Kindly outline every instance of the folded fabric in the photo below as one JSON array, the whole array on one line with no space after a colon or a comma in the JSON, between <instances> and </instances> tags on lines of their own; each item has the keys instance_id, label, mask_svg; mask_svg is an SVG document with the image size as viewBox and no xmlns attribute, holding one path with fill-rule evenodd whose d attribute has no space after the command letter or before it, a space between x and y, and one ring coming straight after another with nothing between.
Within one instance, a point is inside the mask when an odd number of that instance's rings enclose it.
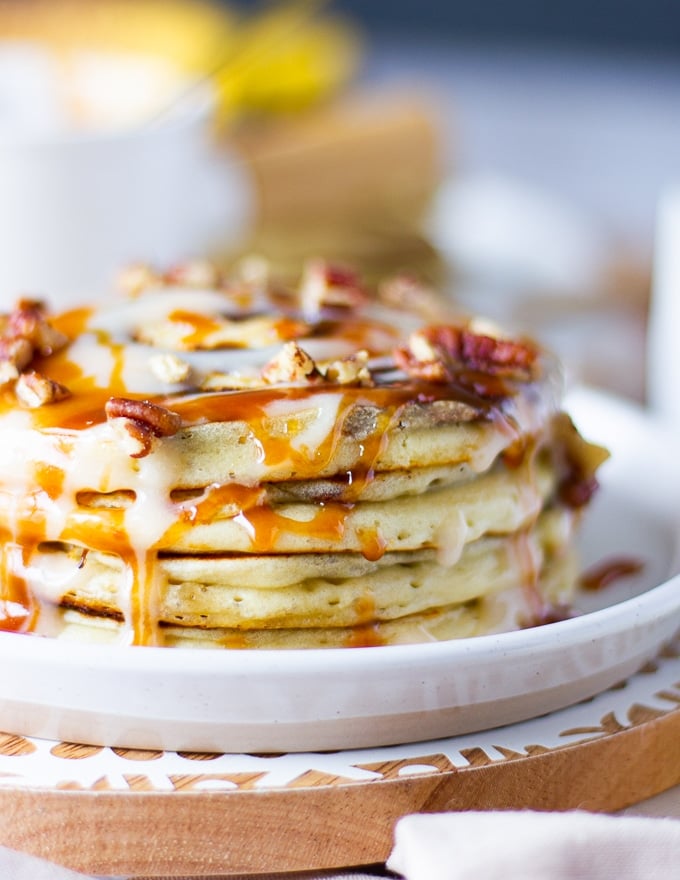
<instances>
[{"instance_id":1,"label":"folded fabric","mask_svg":"<svg viewBox=\"0 0 680 880\"><path fill-rule=\"evenodd\" d=\"M677 875L680 858L680 822L673 819L618 817L580 812L552 813L502 811L498 812L465 812L407 816L398 822L395 834L395 846L387 864L390 869L409 880L526 880L612 880L664 880Z\"/></svg>"},{"instance_id":2,"label":"folded fabric","mask_svg":"<svg viewBox=\"0 0 680 880\"><path fill-rule=\"evenodd\" d=\"M0 846L0 880L108 880L99 875L95 877L76 872L36 857ZM377 867L378 873L366 873L323 871L312 873L306 872L302 874L285 874L286 880L375 880L385 874ZM282 874L258 875L259 880L281 880ZM245 877L234 876L233 880L246 880ZM107 878L111 880L125 880L125 878Z\"/></svg>"},{"instance_id":3,"label":"folded fabric","mask_svg":"<svg viewBox=\"0 0 680 880\"><path fill-rule=\"evenodd\" d=\"M0 846L0 877L4 880L85 880L84 875L80 874L38 858Z\"/></svg>"}]
</instances>

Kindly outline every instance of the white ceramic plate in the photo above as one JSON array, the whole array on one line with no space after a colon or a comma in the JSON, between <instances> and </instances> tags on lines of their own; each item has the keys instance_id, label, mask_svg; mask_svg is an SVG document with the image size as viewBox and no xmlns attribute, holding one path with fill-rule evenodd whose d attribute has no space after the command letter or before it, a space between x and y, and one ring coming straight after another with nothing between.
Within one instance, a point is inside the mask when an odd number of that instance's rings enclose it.
<instances>
[{"instance_id":1,"label":"white ceramic plate","mask_svg":"<svg viewBox=\"0 0 680 880\"><path fill-rule=\"evenodd\" d=\"M573 619L519 632L427 645L318 651L214 651L77 645L7 633L0 634L0 726L7 732L102 745L199 751L277 752L359 748L433 739L498 726L549 712L598 693L636 671L680 625L680 576L675 577L680 539L680 472L675 441L639 409L599 393L584 390L573 393L568 406L586 437L608 444L614 455L601 472L603 486L586 523L584 538L585 564L620 555L637 557L646 564L641 574L583 598L585 614Z\"/></svg>"}]
</instances>

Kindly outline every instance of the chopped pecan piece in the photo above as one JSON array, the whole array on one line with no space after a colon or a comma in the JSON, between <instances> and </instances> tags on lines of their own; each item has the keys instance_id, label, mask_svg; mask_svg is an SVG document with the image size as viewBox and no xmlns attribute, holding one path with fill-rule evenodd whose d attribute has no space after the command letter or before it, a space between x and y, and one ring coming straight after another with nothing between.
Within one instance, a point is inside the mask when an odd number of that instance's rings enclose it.
<instances>
[{"instance_id":1,"label":"chopped pecan piece","mask_svg":"<svg viewBox=\"0 0 680 880\"><path fill-rule=\"evenodd\" d=\"M315 315L325 308L355 309L362 306L366 301L366 293L357 274L347 269L332 265L322 260L312 260L306 265L301 282L299 294L302 308L305 315Z\"/></svg>"},{"instance_id":2,"label":"chopped pecan piece","mask_svg":"<svg viewBox=\"0 0 680 880\"><path fill-rule=\"evenodd\" d=\"M422 333L413 333L409 339L408 347L394 349L394 356L396 365L409 375L427 382L444 383L450 379L449 371L443 357Z\"/></svg>"},{"instance_id":3,"label":"chopped pecan piece","mask_svg":"<svg viewBox=\"0 0 680 880\"><path fill-rule=\"evenodd\" d=\"M140 458L149 454L154 449L158 439L175 435L181 426L181 417L167 408L154 404L149 401L111 397L105 404L106 418L118 435L127 453L134 458Z\"/></svg>"},{"instance_id":4,"label":"chopped pecan piece","mask_svg":"<svg viewBox=\"0 0 680 880\"><path fill-rule=\"evenodd\" d=\"M34 351L33 346L29 340L23 337L10 337L6 338L2 337L0 340L0 361L14 367L18 373L29 365L33 357Z\"/></svg>"},{"instance_id":5,"label":"chopped pecan piece","mask_svg":"<svg viewBox=\"0 0 680 880\"><path fill-rule=\"evenodd\" d=\"M425 320L442 320L444 314L452 309L445 298L429 286L414 276L403 273L389 278L379 284L378 293L379 300L392 307L418 315Z\"/></svg>"},{"instance_id":6,"label":"chopped pecan piece","mask_svg":"<svg viewBox=\"0 0 680 880\"><path fill-rule=\"evenodd\" d=\"M353 385L368 386L374 383L368 367L369 354L365 351L360 351L355 354L346 358L319 365L319 369L327 382L340 385Z\"/></svg>"},{"instance_id":7,"label":"chopped pecan piece","mask_svg":"<svg viewBox=\"0 0 680 880\"><path fill-rule=\"evenodd\" d=\"M270 277L270 263L266 258L256 254L250 254L243 257L239 262L237 268L237 272L240 279L247 284L258 287L266 288L269 283Z\"/></svg>"},{"instance_id":8,"label":"chopped pecan piece","mask_svg":"<svg viewBox=\"0 0 680 880\"><path fill-rule=\"evenodd\" d=\"M609 458L609 452L604 447L588 442L581 436L568 414L561 412L554 417L552 424L553 438L552 451L559 477L558 494L560 499L566 506L577 509L585 506L597 490L599 485L596 476L597 469Z\"/></svg>"},{"instance_id":9,"label":"chopped pecan piece","mask_svg":"<svg viewBox=\"0 0 680 880\"><path fill-rule=\"evenodd\" d=\"M127 296L136 297L153 288L166 287L189 287L211 289L219 287L223 283L222 273L214 264L203 260L193 260L174 266L165 272L160 273L147 264L142 263L132 264L124 269L118 276L118 286Z\"/></svg>"},{"instance_id":10,"label":"chopped pecan piece","mask_svg":"<svg viewBox=\"0 0 680 880\"><path fill-rule=\"evenodd\" d=\"M268 384L274 384L296 382L314 382L320 379L321 375L313 359L295 342L290 342L285 344L277 356L264 366L261 372L262 379Z\"/></svg>"},{"instance_id":11,"label":"chopped pecan piece","mask_svg":"<svg viewBox=\"0 0 680 880\"><path fill-rule=\"evenodd\" d=\"M410 352L413 357L418 363L425 364L438 361L440 358L440 354L429 338L424 333L413 333L409 339L409 346Z\"/></svg>"},{"instance_id":12,"label":"chopped pecan piece","mask_svg":"<svg viewBox=\"0 0 680 880\"><path fill-rule=\"evenodd\" d=\"M297 343L291 342L286 344L275 358L266 365L261 372L262 380L267 384L291 383L289 382L316 384L325 382L336 385L351 385L370 386L373 382L368 366L369 356L367 351L360 351L346 358L317 364Z\"/></svg>"},{"instance_id":13,"label":"chopped pecan piece","mask_svg":"<svg viewBox=\"0 0 680 880\"><path fill-rule=\"evenodd\" d=\"M212 262L197 259L188 261L171 268L163 276L164 283L169 286L176 286L202 288L215 288L221 286L223 279L221 271Z\"/></svg>"},{"instance_id":14,"label":"chopped pecan piece","mask_svg":"<svg viewBox=\"0 0 680 880\"><path fill-rule=\"evenodd\" d=\"M69 397L71 392L63 385L42 375L35 371L29 371L18 376L15 387L15 392L20 401L29 408L37 408L63 400Z\"/></svg>"},{"instance_id":15,"label":"chopped pecan piece","mask_svg":"<svg viewBox=\"0 0 680 880\"><path fill-rule=\"evenodd\" d=\"M162 278L153 268L146 264L140 263L136 263L126 267L119 273L117 281L117 287L125 294L130 297L138 297L146 290L162 286Z\"/></svg>"},{"instance_id":16,"label":"chopped pecan piece","mask_svg":"<svg viewBox=\"0 0 680 880\"><path fill-rule=\"evenodd\" d=\"M33 353L46 357L65 346L68 341L67 337L51 325L47 319L45 305L41 301L21 299L8 317L7 323L3 333L3 341L26 340L32 347Z\"/></svg>"},{"instance_id":17,"label":"chopped pecan piece","mask_svg":"<svg viewBox=\"0 0 680 880\"><path fill-rule=\"evenodd\" d=\"M148 362L150 368L153 374L162 382L169 384L179 384L184 382L188 379L191 372L191 365L187 362L181 359L172 353L162 353L157 355L153 355Z\"/></svg>"},{"instance_id":18,"label":"chopped pecan piece","mask_svg":"<svg viewBox=\"0 0 680 880\"><path fill-rule=\"evenodd\" d=\"M16 381L20 374L18 369L10 360L0 360L0 387L3 387Z\"/></svg>"},{"instance_id":19,"label":"chopped pecan piece","mask_svg":"<svg viewBox=\"0 0 680 880\"><path fill-rule=\"evenodd\" d=\"M67 337L51 325L47 319L44 304L35 300L21 299L11 313L4 316L0 325L0 385L6 385L18 379L21 373L27 369L36 355L46 357L65 346L68 341ZM55 389L62 387L55 383L55 388L48 392L44 383L49 381L40 376L39 380L32 378L19 390L20 397L28 406L39 406L44 396L49 403L54 396L63 393Z\"/></svg>"}]
</instances>

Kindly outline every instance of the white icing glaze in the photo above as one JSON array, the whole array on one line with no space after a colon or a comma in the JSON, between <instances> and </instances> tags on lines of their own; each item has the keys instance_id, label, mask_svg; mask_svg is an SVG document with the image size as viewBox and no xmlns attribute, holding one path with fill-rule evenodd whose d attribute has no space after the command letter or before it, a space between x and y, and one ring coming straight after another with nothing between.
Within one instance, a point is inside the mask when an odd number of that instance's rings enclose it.
<instances>
[{"instance_id":1,"label":"white icing glaze","mask_svg":"<svg viewBox=\"0 0 680 880\"><path fill-rule=\"evenodd\" d=\"M468 525L461 510L454 510L449 517L441 525L436 536L437 544L437 558L440 564L447 567L455 565L460 559L468 537L469 531Z\"/></svg>"}]
</instances>

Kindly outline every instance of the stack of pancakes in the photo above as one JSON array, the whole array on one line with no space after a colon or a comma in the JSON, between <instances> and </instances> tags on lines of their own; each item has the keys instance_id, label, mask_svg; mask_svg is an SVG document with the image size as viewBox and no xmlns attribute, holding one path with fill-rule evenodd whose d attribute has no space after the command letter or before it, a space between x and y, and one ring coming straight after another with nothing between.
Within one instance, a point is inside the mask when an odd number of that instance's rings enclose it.
<instances>
[{"instance_id":1,"label":"stack of pancakes","mask_svg":"<svg viewBox=\"0 0 680 880\"><path fill-rule=\"evenodd\" d=\"M296 289L273 285L259 265L226 280L210 266L192 264L162 275L140 268L127 276L128 293L113 304L50 317L38 303L23 303L5 320L0 345L0 374L5 381L0 411L0 527L4 540L0 628L78 638L102 638L147 645L282 648L384 645L456 638L537 625L568 615L576 580L573 529L596 484L594 472L607 453L584 442L560 407L559 369L534 343L509 339L477 321L437 317L429 294L407 279L396 279L377 296L367 296L354 275L314 261Z\"/></svg>"}]
</instances>

